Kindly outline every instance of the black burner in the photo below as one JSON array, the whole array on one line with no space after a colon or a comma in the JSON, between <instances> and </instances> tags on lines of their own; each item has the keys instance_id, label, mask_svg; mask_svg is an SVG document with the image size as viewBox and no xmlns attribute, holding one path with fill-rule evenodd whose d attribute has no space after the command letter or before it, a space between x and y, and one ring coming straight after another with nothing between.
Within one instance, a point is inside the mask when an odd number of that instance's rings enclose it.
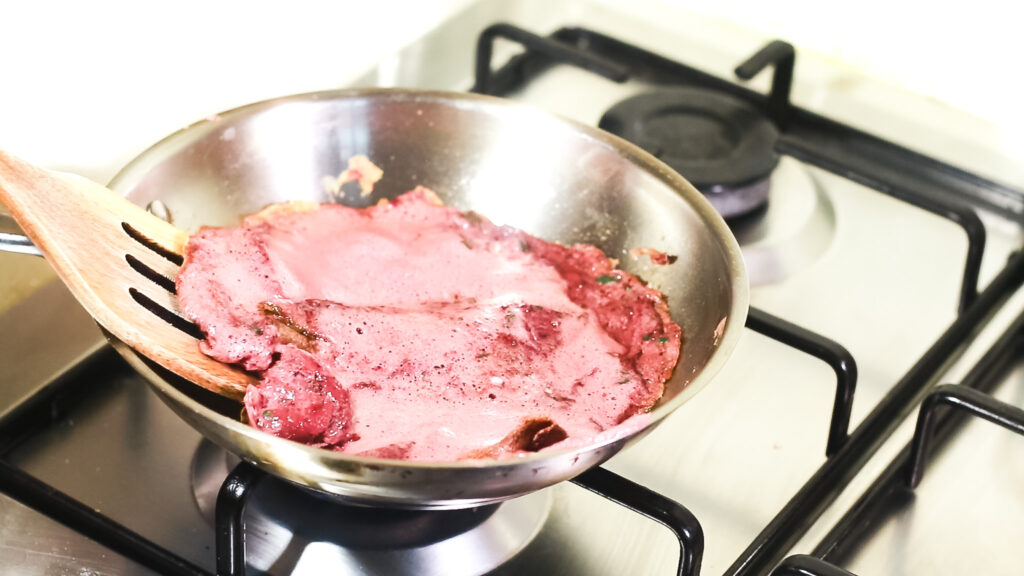
<instances>
[{"instance_id":1,"label":"black burner","mask_svg":"<svg viewBox=\"0 0 1024 576\"><path fill-rule=\"evenodd\" d=\"M749 103L725 93L707 89L686 87L667 89L641 94L618 103L606 112L599 122L601 128L630 140L656 156L681 174L703 193L726 219L747 214L764 205L768 197L770 175L778 163L779 157L774 148L779 132L768 118Z\"/></svg>"}]
</instances>

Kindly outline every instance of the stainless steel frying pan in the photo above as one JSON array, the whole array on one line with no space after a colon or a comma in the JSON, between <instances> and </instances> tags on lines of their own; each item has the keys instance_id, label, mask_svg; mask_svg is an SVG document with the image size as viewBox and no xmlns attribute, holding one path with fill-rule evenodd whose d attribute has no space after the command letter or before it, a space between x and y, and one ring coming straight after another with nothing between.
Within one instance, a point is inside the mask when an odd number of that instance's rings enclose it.
<instances>
[{"instance_id":1,"label":"stainless steel frying pan","mask_svg":"<svg viewBox=\"0 0 1024 576\"><path fill-rule=\"evenodd\" d=\"M578 448L544 451L517 460L422 463L359 457L308 447L254 430L237 420L238 406L227 406L152 366L118 341L114 344L173 410L211 440L265 470L299 484L365 503L420 508L466 507L512 498L572 477L601 463L640 437L696 393L718 372L739 337L748 309L748 283L739 249L727 226L698 191L668 167L634 145L602 131L498 99L467 94L376 89L327 92L288 97L245 106L195 124L157 143L127 166L113 180L110 187L139 204L169 214L174 224L192 233L202 225L230 225L271 203L293 200L329 201L322 178L339 174L353 155L364 154L384 170L384 177L368 198L349 193L344 202L364 207L422 184L435 190L448 205L478 212L498 223L511 225L553 242L595 244L666 295L672 316L685 333L682 357L662 397L644 425ZM659 266L627 256L629 249L651 247L679 257L673 265Z\"/></svg>"}]
</instances>

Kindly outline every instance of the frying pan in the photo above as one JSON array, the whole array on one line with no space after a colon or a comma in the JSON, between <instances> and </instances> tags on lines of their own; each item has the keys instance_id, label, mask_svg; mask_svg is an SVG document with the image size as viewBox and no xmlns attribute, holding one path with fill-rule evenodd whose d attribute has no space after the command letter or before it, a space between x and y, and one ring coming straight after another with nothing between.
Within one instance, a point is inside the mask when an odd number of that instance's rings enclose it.
<instances>
[{"instance_id":1,"label":"frying pan","mask_svg":"<svg viewBox=\"0 0 1024 576\"><path fill-rule=\"evenodd\" d=\"M470 507L515 497L570 478L601 463L650 430L707 384L724 364L744 325L748 304L748 282L737 242L713 208L684 178L641 149L603 131L496 98L468 94L382 89L317 92L260 102L216 115L179 131L146 150L115 177L109 186L136 203L168 215L175 225L193 233L202 225L231 225L271 203L295 200L331 202L322 179L342 172L353 155L366 155L385 172L371 195L345 194L343 203L364 207L422 185L434 189L447 205L478 212L497 223L511 225L549 241L593 244L666 295L672 317L683 328L683 353L660 402L636 424L609 432L584 445L550 449L507 461L413 462L354 456L306 446L260 432L238 421L238 409L158 368L115 339L112 343L170 408L210 440L278 477L358 503L427 509ZM659 266L628 255L630 249L648 247L679 257L675 264Z\"/></svg>"}]
</instances>

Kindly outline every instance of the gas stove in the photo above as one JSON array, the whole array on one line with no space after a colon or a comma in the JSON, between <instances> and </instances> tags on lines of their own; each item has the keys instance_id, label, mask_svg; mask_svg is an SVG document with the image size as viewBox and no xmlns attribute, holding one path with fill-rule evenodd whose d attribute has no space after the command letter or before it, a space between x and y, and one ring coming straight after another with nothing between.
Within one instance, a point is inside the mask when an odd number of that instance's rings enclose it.
<instances>
[{"instance_id":1,"label":"gas stove","mask_svg":"<svg viewBox=\"0 0 1024 576\"><path fill-rule=\"evenodd\" d=\"M752 283L752 308L742 341L716 380L638 444L572 481L500 505L440 512L355 508L302 490L260 472L214 446L171 413L103 343L91 322L42 271L25 272L41 284L3 307L4 332L5 390L0 395L0 573L21 574L724 574L1007 574L1017 572L1012 546L1024 540L1024 439L1024 365L1020 362L1024 333L1024 200L1018 166L999 150L976 145L969 118L904 92L838 71L780 41L749 37L718 39L628 17L606 6L578 12L555 3L545 15L520 13L514 3L484 2L472 6L353 83L486 92L621 133L683 171L700 172L698 186L725 215L744 252ZM675 147L671 136L686 129L705 136L704 145Z\"/></svg>"}]
</instances>

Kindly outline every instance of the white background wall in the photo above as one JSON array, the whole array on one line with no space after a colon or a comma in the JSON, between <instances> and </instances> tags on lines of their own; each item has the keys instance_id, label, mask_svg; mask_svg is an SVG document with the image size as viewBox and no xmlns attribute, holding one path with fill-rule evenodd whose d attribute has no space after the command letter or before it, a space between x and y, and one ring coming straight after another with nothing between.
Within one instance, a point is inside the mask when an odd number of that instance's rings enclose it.
<instances>
[{"instance_id":1,"label":"white background wall","mask_svg":"<svg viewBox=\"0 0 1024 576\"><path fill-rule=\"evenodd\" d=\"M284 2L225 0L177 0L170 2L43 0L35 2L0 1L0 147L38 162L104 180L150 143L208 114L272 96L343 86L373 63L429 29L470 0L382 0L370 2L311 0Z\"/></svg>"},{"instance_id":2,"label":"white background wall","mask_svg":"<svg viewBox=\"0 0 1024 576\"><path fill-rule=\"evenodd\" d=\"M473 0L299 0L294 2L181 0L170 3L143 3L124 0L0 2L0 146L35 161L103 180L151 142L209 113L267 97L345 85L373 63L417 37ZM1011 133L1024 133L1019 71L1024 49L1020 20L1011 4L987 0L957 3L881 0L835 3L802 0L721 0L641 0L631 3L597 0L624 10L646 10L666 2L718 18L732 27L747 27L766 37L782 37L795 43L803 51L814 50L843 65L880 77L968 111Z\"/></svg>"}]
</instances>

